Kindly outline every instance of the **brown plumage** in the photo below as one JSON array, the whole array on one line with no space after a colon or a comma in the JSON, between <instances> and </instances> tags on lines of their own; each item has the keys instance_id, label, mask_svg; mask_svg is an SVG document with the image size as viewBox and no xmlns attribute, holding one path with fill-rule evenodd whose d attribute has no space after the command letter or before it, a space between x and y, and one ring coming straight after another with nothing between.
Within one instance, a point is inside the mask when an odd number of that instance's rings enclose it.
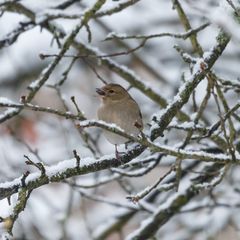
<instances>
[{"instance_id":1,"label":"brown plumage","mask_svg":"<svg viewBox=\"0 0 240 240\"><path fill-rule=\"evenodd\" d=\"M126 133L131 134L135 136L139 135L140 131L143 129L143 125L141 113L138 105L134 99L130 95L123 87L117 84L108 84L101 88L97 88L96 92L100 95L102 101L101 105L98 110L98 118L108 123L113 123L117 125L123 129ZM127 143L128 139L108 131L104 131L104 134L108 141L116 146L119 144ZM116 156L118 153L116 147Z\"/></svg>"}]
</instances>

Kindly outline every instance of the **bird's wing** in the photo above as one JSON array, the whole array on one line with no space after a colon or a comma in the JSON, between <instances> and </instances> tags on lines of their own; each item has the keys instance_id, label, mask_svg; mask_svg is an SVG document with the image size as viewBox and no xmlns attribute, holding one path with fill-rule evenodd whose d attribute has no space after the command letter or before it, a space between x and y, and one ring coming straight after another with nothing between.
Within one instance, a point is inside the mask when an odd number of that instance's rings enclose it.
<instances>
[{"instance_id":1,"label":"bird's wing","mask_svg":"<svg viewBox=\"0 0 240 240\"><path fill-rule=\"evenodd\" d=\"M138 128L140 130L141 130L143 129L143 125L142 116L139 106L136 101L132 98L132 101L131 101L133 105L133 108L131 109L135 109L137 118L135 124L134 122L134 126Z\"/></svg>"}]
</instances>

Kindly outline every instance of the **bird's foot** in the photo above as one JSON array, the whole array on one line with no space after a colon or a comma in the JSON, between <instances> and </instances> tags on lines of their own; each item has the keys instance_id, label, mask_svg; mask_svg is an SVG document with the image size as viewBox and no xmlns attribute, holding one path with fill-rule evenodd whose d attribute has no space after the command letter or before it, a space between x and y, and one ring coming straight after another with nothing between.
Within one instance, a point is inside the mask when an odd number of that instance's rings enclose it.
<instances>
[{"instance_id":1,"label":"bird's foot","mask_svg":"<svg viewBox=\"0 0 240 240\"><path fill-rule=\"evenodd\" d=\"M117 159L120 160L121 156L126 152L122 152L116 151L115 154Z\"/></svg>"},{"instance_id":2,"label":"bird's foot","mask_svg":"<svg viewBox=\"0 0 240 240\"><path fill-rule=\"evenodd\" d=\"M120 160L122 163L121 159L121 155L125 154L123 153L125 152L120 152L117 150L117 146L115 144L115 153L116 159Z\"/></svg>"}]
</instances>

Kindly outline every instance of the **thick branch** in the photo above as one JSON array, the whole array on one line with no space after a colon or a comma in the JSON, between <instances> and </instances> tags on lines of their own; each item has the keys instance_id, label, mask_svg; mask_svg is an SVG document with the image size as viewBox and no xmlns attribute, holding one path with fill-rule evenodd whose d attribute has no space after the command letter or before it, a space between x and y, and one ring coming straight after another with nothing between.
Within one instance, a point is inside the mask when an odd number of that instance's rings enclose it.
<instances>
[{"instance_id":1,"label":"thick branch","mask_svg":"<svg viewBox=\"0 0 240 240\"><path fill-rule=\"evenodd\" d=\"M193 91L197 86L200 82L206 75L223 52L225 48L230 40L229 36L225 32L220 31L217 37L217 43L209 55L202 58L200 62L195 63L199 65L195 65L196 71L192 75L190 79L186 81L186 83L180 88L178 93L173 100L164 111L164 112L157 121L157 126L152 127L151 136L152 140L158 137L163 135L163 132L166 128L173 118L183 106L183 105L187 103L189 98Z\"/></svg>"},{"instance_id":2,"label":"thick branch","mask_svg":"<svg viewBox=\"0 0 240 240\"><path fill-rule=\"evenodd\" d=\"M75 158L59 162L59 164L49 167L45 167L46 172L43 176L40 172L34 172L36 173L29 174L25 180L25 188L29 191L49 183L54 182L60 182L65 179L75 176L82 175L89 173L91 173L102 170L120 166L121 164L129 162L132 159L136 157L144 151L144 147L138 145L135 149L129 151L118 159L117 159L111 155L107 157L103 157L98 160L89 157L81 160L80 167L77 166ZM22 176L10 182L0 184L0 200L9 197L13 194L18 192L18 189L23 186L21 182Z\"/></svg>"}]
</instances>

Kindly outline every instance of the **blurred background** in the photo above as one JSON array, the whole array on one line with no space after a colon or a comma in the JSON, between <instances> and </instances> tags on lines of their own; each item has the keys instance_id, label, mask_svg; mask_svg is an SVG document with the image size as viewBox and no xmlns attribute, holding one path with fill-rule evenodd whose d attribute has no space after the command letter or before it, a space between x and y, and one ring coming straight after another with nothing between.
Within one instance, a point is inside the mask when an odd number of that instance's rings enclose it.
<instances>
[{"instance_id":1,"label":"blurred background","mask_svg":"<svg viewBox=\"0 0 240 240\"><path fill-rule=\"evenodd\" d=\"M123 239L134 230L149 213L141 210L115 231L104 231L125 214L128 208L117 207L107 201L135 206L125 198L130 193L135 193L152 183L169 169L169 164L175 160L171 157L164 157L152 171L144 176L132 178L123 176L102 185L90 188L96 182L115 176L113 172L108 170L71 179L70 181L83 186L78 188L65 183L51 184L35 190L28 201L26 209L19 217L14 227L14 239L75 239L104 239L113 240ZM67 34L71 32L86 9L96 2L91 0L74 1L58 0L23 0L18 2L34 14L34 21L24 14L4 8L4 1L0 1L1 12L0 23L0 96L19 103L21 97L27 95L29 85L41 76L54 57L39 58L41 54L58 54L64 38L58 38L41 25L44 20L54 16L50 22ZM72 152L75 148L82 158L91 156L97 158L114 152L114 146L107 142L99 129L88 129L87 133L91 136L95 143L93 151L81 137L75 125L77 122L51 114L24 109L20 114L0 124L0 182L9 181L20 176L26 171L35 172L35 168L25 165L25 154L35 162L41 161L48 166L73 157ZM128 88L130 93L141 107L145 128L144 132L148 134L152 115L161 111L161 107L102 62L95 58L79 58L74 61L71 57L64 57L50 76L47 82L39 91L31 102L32 104L76 113L76 109L70 97L74 96L77 104L87 119L96 119L96 112L100 103L94 88L103 86L102 79L109 83L114 82ZM155 0L148 1L140 0L116 13L100 16L90 21L91 42L88 41L89 33L86 28L82 28L76 39L102 54L106 55L133 49L142 42L138 39L117 39L105 40L109 34L130 35L144 35L162 33L184 33L185 31L172 1L166 0L159 1ZM179 88L190 74L189 68L174 47L176 45L192 56L197 57L189 40L166 37L148 39L143 47L131 53L112 57L113 61L131 72L148 87L152 88L169 102L173 99ZM198 40L206 55L215 44L220 27L232 35L232 40L213 68L220 78L234 81L237 86L235 90L225 88L224 95L231 107L239 100L240 52L239 46L240 38L240 28L232 13L232 9L228 1L207 0L203 1L181 0L181 4L190 21L192 28L196 28L209 21L209 26L198 33ZM162 227L155 239L183 240L188 239L239 239L239 208L216 207L177 215ZM222 202L231 201L239 204L239 194L229 184L238 182L239 177L236 171L237 167L228 179L218 187L215 193ZM204 117L205 123L209 126L219 119L218 113L214 99L210 98ZM166 136L158 141L162 143L177 144L187 135L184 131L172 130ZM206 93L207 80L201 82L195 92L196 103L200 104ZM0 217L7 216L11 210L6 199L0 201ZM191 99L182 109L193 119L194 117L194 103ZM99 11L103 12L128 1L109 1ZM204 204L213 201L207 192L198 197L198 203ZM167 199L170 193L160 196L155 206ZM80 54L72 46L66 54L73 55ZM0 108L0 118L11 108ZM152 155L147 150L138 159L143 159ZM22 26L16 39L10 41L20 28ZM193 202L186 207L195 207L197 203ZM61 7L66 2L72 2L69 6ZM212 146L207 141L201 145ZM232 1L239 7L239 1ZM240 123L236 121L236 129ZM124 145L119 148L124 151ZM94 200L94 196L101 198Z\"/></svg>"}]
</instances>

